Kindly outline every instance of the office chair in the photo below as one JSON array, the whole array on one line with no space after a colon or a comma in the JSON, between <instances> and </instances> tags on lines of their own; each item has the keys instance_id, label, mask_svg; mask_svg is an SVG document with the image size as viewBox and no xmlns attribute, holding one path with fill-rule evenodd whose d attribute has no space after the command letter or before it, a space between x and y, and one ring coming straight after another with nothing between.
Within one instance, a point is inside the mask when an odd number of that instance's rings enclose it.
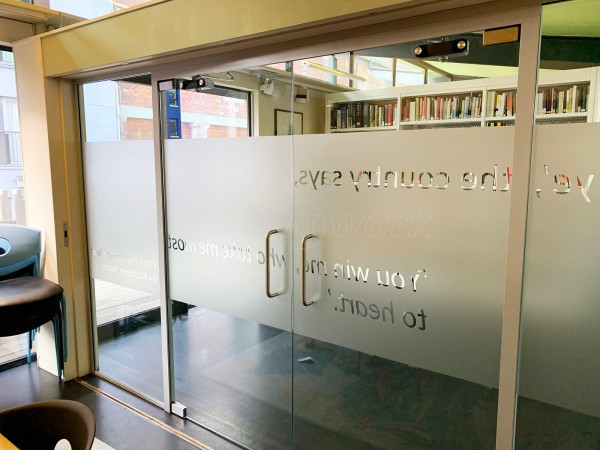
<instances>
[{"instance_id":1,"label":"office chair","mask_svg":"<svg viewBox=\"0 0 600 450\"><path fill-rule=\"evenodd\" d=\"M68 400L52 400L32 403L9 409L0 412L0 432L12 443L21 450L53 450L58 442L63 439L67 439L71 446L72 450L90 450L94 440L96 427L94 415L88 407L79 402Z\"/></svg>"},{"instance_id":2,"label":"office chair","mask_svg":"<svg viewBox=\"0 0 600 450\"><path fill-rule=\"evenodd\" d=\"M13 224L0 224L0 336L11 336L27 332L27 362L31 363L31 348L36 329L45 323L52 321L54 326L58 378L61 379L66 358L66 339L64 323L65 302L62 287L48 280L39 278L40 264L40 255L42 247L40 230Z\"/></svg>"}]
</instances>

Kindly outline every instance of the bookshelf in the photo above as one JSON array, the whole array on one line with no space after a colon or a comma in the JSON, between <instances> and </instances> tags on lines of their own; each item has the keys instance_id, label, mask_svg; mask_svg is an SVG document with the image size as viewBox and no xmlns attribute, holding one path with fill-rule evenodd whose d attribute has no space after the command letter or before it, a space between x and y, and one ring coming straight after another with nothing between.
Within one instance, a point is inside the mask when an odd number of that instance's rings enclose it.
<instances>
[{"instance_id":1,"label":"bookshelf","mask_svg":"<svg viewBox=\"0 0 600 450\"><path fill-rule=\"evenodd\" d=\"M369 91L354 91L350 93L341 93L331 94L328 98L329 107L327 128L333 133L364 131L374 131L396 129L399 97L397 92L389 89L381 89L377 92Z\"/></svg>"},{"instance_id":2,"label":"bookshelf","mask_svg":"<svg viewBox=\"0 0 600 450\"><path fill-rule=\"evenodd\" d=\"M413 123L437 121L447 123L450 121L457 123L471 120L480 121L482 108L482 91L477 92L450 94L443 94L415 97L402 97L402 107L401 112L402 122L407 123Z\"/></svg>"},{"instance_id":3,"label":"bookshelf","mask_svg":"<svg viewBox=\"0 0 600 450\"><path fill-rule=\"evenodd\" d=\"M482 79L466 80L428 85L388 88L365 91L354 91L330 94L327 99L328 109L326 129L333 133L347 132L409 129L425 129L447 127L508 126L514 125L517 112L517 77L500 77ZM581 69L541 72L536 100L536 119L539 124L564 123L600 122L600 94L597 89L600 73L599 67ZM362 123L356 123L358 115Z\"/></svg>"}]
</instances>

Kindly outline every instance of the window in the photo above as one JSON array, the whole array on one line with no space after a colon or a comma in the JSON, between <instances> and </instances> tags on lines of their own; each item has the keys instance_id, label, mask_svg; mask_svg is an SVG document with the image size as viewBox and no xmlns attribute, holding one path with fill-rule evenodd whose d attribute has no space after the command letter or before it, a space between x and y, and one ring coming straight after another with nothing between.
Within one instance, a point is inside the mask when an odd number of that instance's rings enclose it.
<instances>
[{"instance_id":1,"label":"window","mask_svg":"<svg viewBox=\"0 0 600 450\"><path fill-rule=\"evenodd\" d=\"M181 91L181 134L183 138L239 137L250 136L250 94L246 91L222 87L216 87L198 92L192 91Z\"/></svg>"},{"instance_id":2,"label":"window","mask_svg":"<svg viewBox=\"0 0 600 450\"><path fill-rule=\"evenodd\" d=\"M26 225L25 198L21 160L20 133L16 84L14 65L14 56L11 50L3 47L0 51L0 222ZM26 354L26 339L24 334L19 336L0 337L0 364L4 364L22 357Z\"/></svg>"}]
</instances>

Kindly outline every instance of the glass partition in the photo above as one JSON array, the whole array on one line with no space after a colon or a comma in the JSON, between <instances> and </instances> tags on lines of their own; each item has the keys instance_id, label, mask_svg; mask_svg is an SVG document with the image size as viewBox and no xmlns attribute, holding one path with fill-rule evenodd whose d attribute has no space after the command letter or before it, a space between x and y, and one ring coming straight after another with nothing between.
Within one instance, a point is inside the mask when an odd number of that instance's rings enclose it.
<instances>
[{"instance_id":1,"label":"glass partition","mask_svg":"<svg viewBox=\"0 0 600 450\"><path fill-rule=\"evenodd\" d=\"M598 293L600 289L594 268L600 260L600 250L597 233L600 216L595 184L600 168L598 141L600 137L600 110L598 101L600 18L595 2L577 0L543 6L542 40L537 101L537 122L532 163L523 295L520 375L515 447L521 449L571 448L596 449L600 444L600 335L597 320L600 315Z\"/></svg>"},{"instance_id":2,"label":"glass partition","mask_svg":"<svg viewBox=\"0 0 600 450\"><path fill-rule=\"evenodd\" d=\"M151 89L147 75L123 81L106 81L86 84L81 86L83 122L83 156L89 261L96 325L98 371L161 402L163 397L159 297L158 238Z\"/></svg>"},{"instance_id":3,"label":"glass partition","mask_svg":"<svg viewBox=\"0 0 600 450\"><path fill-rule=\"evenodd\" d=\"M320 109L294 114L294 120L325 122L323 133L306 130L293 136L294 162L294 442L298 448L495 448L499 368L514 138L517 78L464 75L483 59L506 64L516 75L519 42L484 47L482 31L352 51L364 81L352 88L319 86L324 96ZM425 69L434 71L434 63L445 57L421 58L422 52L444 52L446 43L454 44L445 73L460 81L426 84ZM391 72L394 57L421 68L420 83L393 87ZM308 84L303 75L294 73L295 86ZM318 87L308 87L309 104ZM299 101L297 111L306 106Z\"/></svg>"},{"instance_id":4,"label":"glass partition","mask_svg":"<svg viewBox=\"0 0 600 450\"><path fill-rule=\"evenodd\" d=\"M503 324L510 214L514 194L513 173L525 176L513 163L517 125L535 119L518 111L526 101L518 93L519 27L507 27L499 41L483 30L339 52L341 48L301 60L216 71L197 69L159 82L166 249L157 249L154 156L149 96L127 103L122 100L147 82L141 79L84 85L86 122L84 151L91 268L96 305L106 297L122 314L99 328L100 371L158 399L162 395L156 262L160 251L166 251L168 300L171 311L174 400L186 408L187 419L212 430L244 448L495 448L497 437L499 377L502 329L517 328L512 318ZM563 37L560 22L590 2L576 0L544 7L544 36L540 68L523 294L520 381L516 429L516 448L596 448L599 441L598 378L595 283L586 268L595 262L594 208L595 150L599 119L597 36Z\"/></svg>"}]
</instances>

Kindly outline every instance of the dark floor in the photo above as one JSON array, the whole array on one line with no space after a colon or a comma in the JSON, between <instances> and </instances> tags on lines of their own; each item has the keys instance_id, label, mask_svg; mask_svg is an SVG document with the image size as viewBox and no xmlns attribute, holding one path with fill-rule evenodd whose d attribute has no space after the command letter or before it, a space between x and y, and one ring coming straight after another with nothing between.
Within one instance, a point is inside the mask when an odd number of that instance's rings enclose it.
<instances>
[{"instance_id":1,"label":"dark floor","mask_svg":"<svg viewBox=\"0 0 600 450\"><path fill-rule=\"evenodd\" d=\"M176 398L188 407L188 416L256 450L287 450L291 448L307 450L422 449L492 450L495 446L497 390L453 378L260 325L194 308L183 318L177 319L174 325L175 384ZM137 449L193 449L198 447L180 437L182 433L215 450L239 448L189 421L185 421L94 376L62 383L33 363L0 372L0 409L40 400L62 398L80 401L93 409L97 422L97 437L118 450ZM518 450L600 450L600 419L524 398L519 398L516 444ZM161 398L160 327L155 323L145 322L100 344L101 371L156 398ZM98 388L140 412L127 408L107 396L96 392L82 383ZM156 421L166 424L168 429L158 425Z\"/></svg>"},{"instance_id":2,"label":"dark floor","mask_svg":"<svg viewBox=\"0 0 600 450\"><path fill-rule=\"evenodd\" d=\"M117 450L146 450L150 449L189 450L199 448L154 423L150 420L103 395L93 391L74 380L60 383L56 377L38 368L36 363L24 365L0 372L0 410L30 402L54 399L68 399L78 401L88 406L94 412L97 426L96 437ZM208 447L218 450L238 449L236 447L220 439L216 436L165 412L161 409L127 393L91 375L83 380L98 387L122 401L185 434L191 426L195 439Z\"/></svg>"},{"instance_id":3,"label":"dark floor","mask_svg":"<svg viewBox=\"0 0 600 450\"><path fill-rule=\"evenodd\" d=\"M495 448L497 401L497 390L381 358L199 308L193 308L173 322L173 335L176 399L187 406L189 416L256 450L282 450L295 449L341 450L394 449L444 449L479 450ZM521 397L519 401L516 448L520 450L577 449L600 450L600 419ZM144 319L127 332L102 342L100 346L100 370L143 392L160 397L160 326ZM187 423L186 431L196 437L193 424ZM218 449L225 447L197 438Z\"/></svg>"}]
</instances>

